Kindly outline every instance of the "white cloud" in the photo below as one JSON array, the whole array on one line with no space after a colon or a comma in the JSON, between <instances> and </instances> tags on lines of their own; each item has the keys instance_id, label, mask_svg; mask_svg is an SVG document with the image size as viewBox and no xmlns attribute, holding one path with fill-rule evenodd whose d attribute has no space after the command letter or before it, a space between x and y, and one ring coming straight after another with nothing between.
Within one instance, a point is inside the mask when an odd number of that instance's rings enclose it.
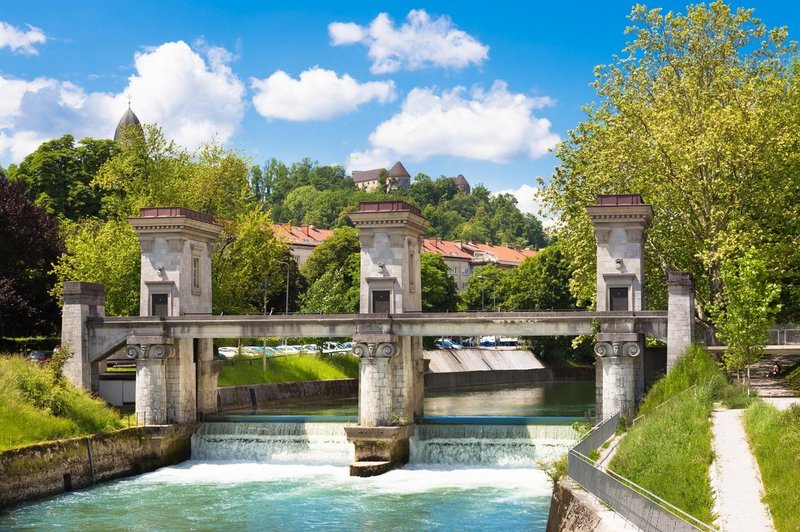
<instances>
[{"instance_id":1,"label":"white cloud","mask_svg":"<svg viewBox=\"0 0 800 532\"><path fill-rule=\"evenodd\" d=\"M73 83L49 78L37 78L30 81L0 77L0 160L20 160L43 140L71 133L78 139L84 136L111 138L118 121L126 109L128 98L132 99L132 107L142 122L159 123L167 136L192 149L215 136L224 143L233 135L244 114L244 85L232 72L226 61L231 58L220 49L210 48L205 59L182 41L168 43L134 55L135 73L129 77L127 86L118 93L88 92Z\"/></svg>"},{"instance_id":2,"label":"white cloud","mask_svg":"<svg viewBox=\"0 0 800 532\"><path fill-rule=\"evenodd\" d=\"M0 21L0 49L6 47L10 48L12 52L30 55L38 55L38 50L33 46L39 44L43 44L48 40L43 31L39 28L29 25L27 31L21 30L5 22Z\"/></svg>"},{"instance_id":3,"label":"white cloud","mask_svg":"<svg viewBox=\"0 0 800 532\"><path fill-rule=\"evenodd\" d=\"M340 77L333 71L315 67L301 73L298 79L294 79L284 72L279 70L266 79L251 79L251 86L254 90L253 104L258 113L265 117L295 121L324 120L355 111L358 106L373 100L385 103L396 98L394 81L360 83L346 74Z\"/></svg>"},{"instance_id":4,"label":"white cloud","mask_svg":"<svg viewBox=\"0 0 800 532\"><path fill-rule=\"evenodd\" d=\"M407 22L397 29L387 13L381 13L367 26L360 26L354 23L332 22L329 26L331 44L335 46L361 43L369 47L368 55L373 60L372 73L388 73L403 69L414 70L430 66L462 68L472 64L480 64L487 58L489 48L465 32L455 28L447 15L433 18L424 10L411 10L407 16Z\"/></svg>"},{"instance_id":5,"label":"white cloud","mask_svg":"<svg viewBox=\"0 0 800 532\"><path fill-rule=\"evenodd\" d=\"M522 184L519 188L502 190L492 193L493 196L504 194L510 194L516 198L518 203L518 208L524 213L529 213L534 215L541 220L544 227L547 228L551 227L558 221L552 217L552 213L548 212L542 213L542 204L539 197L540 192L539 188L526 184Z\"/></svg>"},{"instance_id":6,"label":"white cloud","mask_svg":"<svg viewBox=\"0 0 800 532\"><path fill-rule=\"evenodd\" d=\"M534 110L554 103L547 97L534 98L523 94L509 92L506 83L497 80L488 92L476 87L468 96L463 86L439 94L432 88L415 88L409 93L400 112L378 126L370 135L371 150L380 150L391 153L388 158L410 158L420 160L439 155L455 156L501 163L521 154L533 159L542 156L559 141L558 135L552 132L550 120L534 117Z\"/></svg>"},{"instance_id":7,"label":"white cloud","mask_svg":"<svg viewBox=\"0 0 800 532\"><path fill-rule=\"evenodd\" d=\"M391 160L391 155L384 150L379 149L352 152L349 159L346 163L345 166L349 172L356 170L370 170L380 168L389 168L396 160Z\"/></svg>"}]
</instances>

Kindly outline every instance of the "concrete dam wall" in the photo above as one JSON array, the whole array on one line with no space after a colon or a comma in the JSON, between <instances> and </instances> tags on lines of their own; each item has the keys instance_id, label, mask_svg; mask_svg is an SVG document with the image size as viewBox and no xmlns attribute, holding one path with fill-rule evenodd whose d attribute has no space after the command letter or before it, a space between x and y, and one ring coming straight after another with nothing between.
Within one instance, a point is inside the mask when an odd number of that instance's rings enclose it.
<instances>
[{"instance_id":1,"label":"concrete dam wall","mask_svg":"<svg viewBox=\"0 0 800 532\"><path fill-rule=\"evenodd\" d=\"M445 349L433 350L427 350L423 352L424 358L429 361L429 372L434 373L444 373L484 371L523 370L542 369L546 366L529 350L513 348L504 348L480 348L449 350Z\"/></svg>"}]
</instances>

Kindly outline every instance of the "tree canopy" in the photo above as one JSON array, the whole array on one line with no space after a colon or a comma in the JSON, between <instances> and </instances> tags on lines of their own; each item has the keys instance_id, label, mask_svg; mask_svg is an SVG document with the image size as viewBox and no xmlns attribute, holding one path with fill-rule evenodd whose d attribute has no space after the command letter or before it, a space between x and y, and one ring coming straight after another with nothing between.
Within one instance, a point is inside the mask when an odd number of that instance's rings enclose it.
<instances>
[{"instance_id":1,"label":"tree canopy","mask_svg":"<svg viewBox=\"0 0 800 532\"><path fill-rule=\"evenodd\" d=\"M655 212L646 250L649 302L665 307L665 281L669 270L691 271L696 283L699 317L709 323L708 309L723 292L722 268L726 261L735 260L746 246L761 245L775 255L796 256L796 232L789 234L783 218L797 211L798 113L797 85L791 66L797 46L787 41L786 28L767 29L748 9L732 9L722 1L689 6L685 15L637 6L631 11L630 42L612 63L597 67L594 85L600 101L586 108L587 117L555 150L560 161L549 183L542 180L544 203L561 216L559 236L574 268L571 289L581 304L592 303L595 291L595 246L586 208L597 194L640 192Z\"/></svg>"},{"instance_id":2,"label":"tree canopy","mask_svg":"<svg viewBox=\"0 0 800 532\"><path fill-rule=\"evenodd\" d=\"M116 153L116 145L112 140L85 138L76 144L73 135L66 134L60 138L44 142L33 152L25 157L19 166L11 165L8 172L10 181L22 181L31 201L48 212L73 220L98 214L101 206L102 191L91 185L95 175L105 162Z\"/></svg>"},{"instance_id":3,"label":"tree canopy","mask_svg":"<svg viewBox=\"0 0 800 532\"><path fill-rule=\"evenodd\" d=\"M0 240L3 249L0 255L0 336L36 333L50 333L58 315L58 307L48 292L53 281L51 266L63 249L63 243L59 235L57 219L32 203L26 196L25 187L19 182L13 183L0 178Z\"/></svg>"}]
</instances>

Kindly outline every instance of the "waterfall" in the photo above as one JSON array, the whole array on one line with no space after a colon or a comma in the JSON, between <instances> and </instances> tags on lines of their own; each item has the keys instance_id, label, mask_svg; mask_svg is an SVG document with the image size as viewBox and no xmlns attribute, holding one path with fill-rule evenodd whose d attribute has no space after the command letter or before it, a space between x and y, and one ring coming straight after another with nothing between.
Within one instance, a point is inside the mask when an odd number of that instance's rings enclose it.
<instances>
[{"instance_id":1,"label":"waterfall","mask_svg":"<svg viewBox=\"0 0 800 532\"><path fill-rule=\"evenodd\" d=\"M353 445L347 441L343 423L299 422L210 422L201 424L192 439L192 459L206 461L263 462L281 464L349 465L354 459ZM411 462L415 464L435 464L473 466L478 465L508 467L536 467L540 461L548 461L558 458L578 438L570 425L492 425L470 424L421 424L416 427L416 432L411 441Z\"/></svg>"},{"instance_id":2,"label":"waterfall","mask_svg":"<svg viewBox=\"0 0 800 532\"><path fill-rule=\"evenodd\" d=\"M245 423L211 422L201 424L192 438L192 458L196 460L265 462L288 464L316 464L347 465L354 460L353 446L347 440L342 423L319 423L309 422L287 423Z\"/></svg>"},{"instance_id":3,"label":"waterfall","mask_svg":"<svg viewBox=\"0 0 800 532\"><path fill-rule=\"evenodd\" d=\"M430 425L424 424L417 426L415 435L411 442L411 462L417 464L484 465L518 467L535 466L541 461L549 461L559 458L577 439L577 433L568 425Z\"/></svg>"}]
</instances>

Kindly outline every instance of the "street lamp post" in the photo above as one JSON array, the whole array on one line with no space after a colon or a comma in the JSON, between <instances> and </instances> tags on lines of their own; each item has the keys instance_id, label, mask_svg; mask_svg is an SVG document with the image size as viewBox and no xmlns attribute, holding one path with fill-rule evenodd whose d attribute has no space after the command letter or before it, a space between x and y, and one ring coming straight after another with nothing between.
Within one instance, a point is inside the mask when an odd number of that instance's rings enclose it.
<instances>
[{"instance_id":1,"label":"street lamp post","mask_svg":"<svg viewBox=\"0 0 800 532\"><path fill-rule=\"evenodd\" d=\"M481 282L481 311L485 310L484 309L484 290L485 288L483 280L484 280L484 276L481 275L477 277Z\"/></svg>"},{"instance_id":2,"label":"street lamp post","mask_svg":"<svg viewBox=\"0 0 800 532\"><path fill-rule=\"evenodd\" d=\"M289 290L290 268L290 262L278 261L279 264L285 265L287 269L286 274L286 283L285 306L285 314L288 314L289 294Z\"/></svg>"}]
</instances>

